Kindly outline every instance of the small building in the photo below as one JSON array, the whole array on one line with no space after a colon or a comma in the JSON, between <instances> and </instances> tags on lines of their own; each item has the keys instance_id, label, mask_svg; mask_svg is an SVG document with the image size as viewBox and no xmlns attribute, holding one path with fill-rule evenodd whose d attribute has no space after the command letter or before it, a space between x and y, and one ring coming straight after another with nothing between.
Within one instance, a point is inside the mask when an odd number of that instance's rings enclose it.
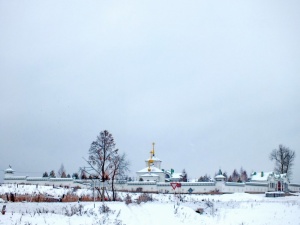
<instances>
[{"instance_id":1,"label":"small building","mask_svg":"<svg viewBox=\"0 0 300 225\"><path fill-rule=\"evenodd\" d=\"M288 180L286 174L276 174L273 172L266 172L260 171L262 172L253 172L251 175L250 183L263 183L268 184L268 191L280 191L287 192L288 190Z\"/></svg>"}]
</instances>

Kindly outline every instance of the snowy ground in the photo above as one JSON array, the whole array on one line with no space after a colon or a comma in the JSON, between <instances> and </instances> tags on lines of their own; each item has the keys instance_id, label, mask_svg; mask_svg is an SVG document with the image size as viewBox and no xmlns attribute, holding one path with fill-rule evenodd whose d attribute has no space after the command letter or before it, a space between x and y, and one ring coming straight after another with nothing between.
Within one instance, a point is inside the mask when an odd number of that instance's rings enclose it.
<instances>
[{"instance_id":1,"label":"snowy ground","mask_svg":"<svg viewBox=\"0 0 300 225\"><path fill-rule=\"evenodd\" d=\"M8 210L5 215L0 215L0 225L36 224L79 225L109 224L122 225L178 225L187 224L192 225L196 224L245 225L265 225L300 224L300 196L291 196L279 198L267 198L262 195L253 195L241 193L237 194L211 195L182 195L181 200L173 195L157 194L151 195L154 201L140 204L134 203L127 205L123 202L106 202L104 206L100 201L95 204L95 209L93 202L67 203L33 203L29 202L23 203L0 203L0 207L5 204ZM35 186L20 186L13 190L21 194L27 193L31 194L39 192L59 196L73 191L63 189L54 189L51 187L38 187L38 191ZM0 194L10 191L12 191L13 186L2 186L0 188ZM91 194L91 190L79 190L76 194L81 195ZM204 209L204 213L200 215L194 211L198 208ZM130 194L133 200L138 198L139 194ZM126 194L124 192L120 197L125 198Z\"/></svg>"}]
</instances>

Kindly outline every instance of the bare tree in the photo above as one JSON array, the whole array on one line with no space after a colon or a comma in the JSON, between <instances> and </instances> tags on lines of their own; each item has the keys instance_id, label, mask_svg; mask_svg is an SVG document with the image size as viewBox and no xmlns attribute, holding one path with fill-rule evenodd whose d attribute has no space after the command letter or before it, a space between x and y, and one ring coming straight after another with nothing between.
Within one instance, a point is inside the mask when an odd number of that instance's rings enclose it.
<instances>
[{"instance_id":1,"label":"bare tree","mask_svg":"<svg viewBox=\"0 0 300 225\"><path fill-rule=\"evenodd\" d=\"M211 181L211 177L206 174L205 175L200 177L198 180L198 182L207 182Z\"/></svg>"},{"instance_id":2,"label":"bare tree","mask_svg":"<svg viewBox=\"0 0 300 225\"><path fill-rule=\"evenodd\" d=\"M61 164L60 169L59 168L57 175L58 173L58 177L63 178L63 174L65 178L66 176L66 171L63 164Z\"/></svg>"},{"instance_id":3,"label":"bare tree","mask_svg":"<svg viewBox=\"0 0 300 225\"><path fill-rule=\"evenodd\" d=\"M240 178L240 174L238 173L236 169L235 168L231 176L231 177L233 181L234 182L238 182L239 178Z\"/></svg>"},{"instance_id":4,"label":"bare tree","mask_svg":"<svg viewBox=\"0 0 300 225\"><path fill-rule=\"evenodd\" d=\"M289 148L282 145L279 145L279 148L272 151L269 156L270 160L275 161L275 172L282 174L287 174L289 180L292 174L292 170L291 170L294 164L295 156L296 156L295 151L289 149Z\"/></svg>"},{"instance_id":5,"label":"bare tree","mask_svg":"<svg viewBox=\"0 0 300 225\"><path fill-rule=\"evenodd\" d=\"M111 178L109 176L113 167L113 159L117 158L118 153L118 149L115 149L115 144L113 136L106 130L104 130L97 136L96 141L93 141L90 147L89 152L89 157L87 161L87 162L95 173L98 175L101 180L101 182L105 182ZM104 188L102 188L101 196L101 200L104 201Z\"/></svg>"},{"instance_id":6,"label":"bare tree","mask_svg":"<svg viewBox=\"0 0 300 225\"><path fill-rule=\"evenodd\" d=\"M244 170L241 166L240 173L240 178L241 182L247 182L248 180L248 175L246 171L247 170Z\"/></svg>"},{"instance_id":7,"label":"bare tree","mask_svg":"<svg viewBox=\"0 0 300 225\"><path fill-rule=\"evenodd\" d=\"M114 157L112 161L111 176L111 183L112 195L113 201L116 201L116 194L115 185L114 187L115 180L125 178L126 172L128 172L130 163L129 162L126 158L126 154L124 152L122 155L118 155Z\"/></svg>"},{"instance_id":8,"label":"bare tree","mask_svg":"<svg viewBox=\"0 0 300 225\"><path fill-rule=\"evenodd\" d=\"M86 175L86 171L85 168L80 171L81 172L80 175L80 179L85 180L89 177Z\"/></svg>"}]
</instances>

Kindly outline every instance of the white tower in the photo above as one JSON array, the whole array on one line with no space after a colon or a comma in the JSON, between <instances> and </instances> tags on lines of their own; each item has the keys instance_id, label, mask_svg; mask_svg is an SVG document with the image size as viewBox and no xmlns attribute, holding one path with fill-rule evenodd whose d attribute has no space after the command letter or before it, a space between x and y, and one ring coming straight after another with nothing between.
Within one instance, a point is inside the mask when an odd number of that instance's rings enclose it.
<instances>
[{"instance_id":1,"label":"white tower","mask_svg":"<svg viewBox=\"0 0 300 225\"><path fill-rule=\"evenodd\" d=\"M10 178L14 176L14 172L15 172L11 167L9 164L9 168L7 168L4 172L4 178Z\"/></svg>"}]
</instances>

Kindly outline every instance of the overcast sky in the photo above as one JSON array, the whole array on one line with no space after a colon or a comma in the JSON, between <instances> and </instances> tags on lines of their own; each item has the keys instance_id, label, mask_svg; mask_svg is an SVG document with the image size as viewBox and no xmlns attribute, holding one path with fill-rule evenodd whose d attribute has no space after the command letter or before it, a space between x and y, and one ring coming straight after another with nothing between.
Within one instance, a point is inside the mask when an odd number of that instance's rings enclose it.
<instances>
[{"instance_id":1,"label":"overcast sky","mask_svg":"<svg viewBox=\"0 0 300 225\"><path fill-rule=\"evenodd\" d=\"M77 1L73 0L41 1L14 1L0 0L0 169L4 170L10 165L21 175L41 176L43 172L53 170L57 172L62 162L69 174L77 172L79 167L86 165L84 161L91 143L101 131L106 129L111 132L120 151L126 152L131 164L131 174L145 167L144 160L149 157L152 142L156 142L156 156L160 158L164 169L174 168L179 173L185 168L190 178L197 178L204 174L213 175L220 168L230 174L235 169L245 168L249 174L254 171L273 171L274 163L269 160L269 153L282 144L296 151L293 182L300 182L300 36L300 1L263 1L259 0L243 1L164 1L160 0L142 1ZM0 171L0 183L4 174Z\"/></svg>"}]
</instances>

